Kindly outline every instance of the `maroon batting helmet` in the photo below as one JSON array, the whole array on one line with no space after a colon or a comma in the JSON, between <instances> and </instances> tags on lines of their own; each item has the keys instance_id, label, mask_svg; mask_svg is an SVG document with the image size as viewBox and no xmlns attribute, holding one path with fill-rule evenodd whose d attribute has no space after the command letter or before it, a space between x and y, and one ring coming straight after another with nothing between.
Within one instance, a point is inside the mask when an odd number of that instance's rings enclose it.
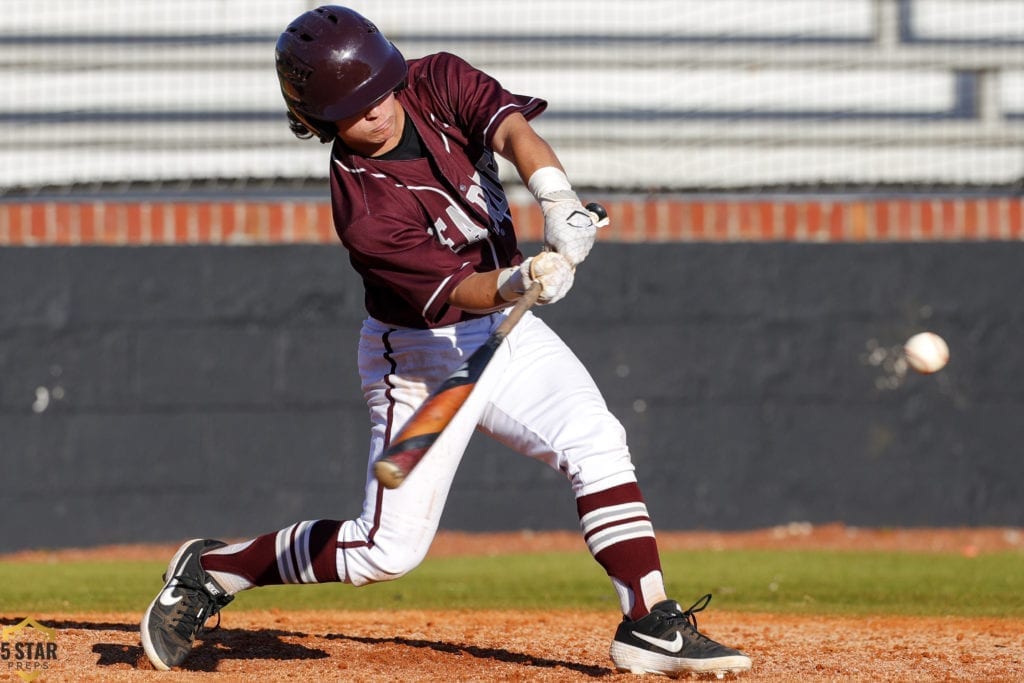
<instances>
[{"instance_id":1,"label":"maroon batting helmet","mask_svg":"<svg viewBox=\"0 0 1024 683\"><path fill-rule=\"evenodd\" d=\"M307 12L296 18L279 37L276 46L276 66L282 93L287 106L293 132L302 137L318 136L322 142L329 142L336 134L333 122L359 114L402 85L407 75L407 65L403 56L372 22L349 8L328 5Z\"/></svg>"}]
</instances>

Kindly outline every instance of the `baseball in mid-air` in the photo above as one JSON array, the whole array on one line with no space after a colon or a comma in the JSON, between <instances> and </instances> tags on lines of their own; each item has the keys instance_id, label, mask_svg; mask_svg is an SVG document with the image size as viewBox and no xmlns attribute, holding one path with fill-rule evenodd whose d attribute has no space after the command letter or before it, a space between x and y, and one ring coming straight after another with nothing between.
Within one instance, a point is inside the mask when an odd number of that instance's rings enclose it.
<instances>
[{"instance_id":1,"label":"baseball in mid-air","mask_svg":"<svg viewBox=\"0 0 1024 683\"><path fill-rule=\"evenodd\" d=\"M918 372L924 374L930 374L941 370L947 363L949 359L949 347L943 338L934 332L921 332L910 337L904 345L904 353L909 364Z\"/></svg>"}]
</instances>

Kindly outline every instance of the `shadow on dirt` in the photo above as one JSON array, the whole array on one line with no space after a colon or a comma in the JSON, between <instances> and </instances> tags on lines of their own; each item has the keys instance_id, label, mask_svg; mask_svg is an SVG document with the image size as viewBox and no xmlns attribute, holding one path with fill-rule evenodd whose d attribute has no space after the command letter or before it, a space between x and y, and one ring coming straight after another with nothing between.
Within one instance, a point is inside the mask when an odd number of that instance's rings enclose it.
<instances>
[{"instance_id":1,"label":"shadow on dirt","mask_svg":"<svg viewBox=\"0 0 1024 683\"><path fill-rule=\"evenodd\" d=\"M218 662L229 659L260 660L304 660L329 658L329 654L321 650L290 642L284 639L303 639L310 638L309 634L279 630L266 630L222 629L218 628L209 630L197 638L195 647L180 669L188 671L212 672L216 670ZM116 666L126 664L134 668L151 668L141 645L126 645L122 643L99 642L92 646L92 652L98 656L97 666ZM54 628L95 631L138 632L139 626L134 624L78 621L47 622Z\"/></svg>"},{"instance_id":2,"label":"shadow on dirt","mask_svg":"<svg viewBox=\"0 0 1024 683\"><path fill-rule=\"evenodd\" d=\"M583 665L575 662L542 658L498 648L490 648L444 642L396 637L385 638L356 636L340 634L329 634L322 637L328 640L342 640L373 645L387 644L429 649L439 652L458 655L468 655L480 659L491 660L543 668L553 668L560 667L577 672L586 676L596 678L613 675L615 672L607 668Z\"/></svg>"},{"instance_id":3,"label":"shadow on dirt","mask_svg":"<svg viewBox=\"0 0 1024 683\"><path fill-rule=\"evenodd\" d=\"M386 645L425 649L458 656L470 656L482 660L489 660L545 669L564 668L590 678L599 678L615 675L614 671L608 668L586 665L567 660L544 658L500 648L482 647L441 641L393 637L382 638L340 634L313 635L297 631L277 630L256 630L215 628L207 631L200 636L188 658L180 668L185 671L214 672L221 661L228 660L273 660L280 661L325 659L332 656L324 650L289 641L321 638L328 641L343 641L368 645ZM110 642L100 642L92 645L91 651L98 656L96 667L118 667L122 665L144 669L151 668L141 645ZM104 632L138 633L139 627L136 623L106 622L77 620L47 621L48 626L61 630L78 630Z\"/></svg>"},{"instance_id":4,"label":"shadow on dirt","mask_svg":"<svg viewBox=\"0 0 1024 683\"><path fill-rule=\"evenodd\" d=\"M45 626L59 630L74 629L93 631L139 632L139 623L96 622L73 620L45 620Z\"/></svg>"}]
</instances>

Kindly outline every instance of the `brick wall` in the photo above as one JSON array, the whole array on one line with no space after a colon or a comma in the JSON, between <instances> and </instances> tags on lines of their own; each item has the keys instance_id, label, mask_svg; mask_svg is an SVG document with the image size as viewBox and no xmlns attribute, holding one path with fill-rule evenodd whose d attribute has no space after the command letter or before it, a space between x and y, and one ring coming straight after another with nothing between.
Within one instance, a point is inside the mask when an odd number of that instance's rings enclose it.
<instances>
[{"instance_id":1,"label":"brick wall","mask_svg":"<svg viewBox=\"0 0 1024 683\"><path fill-rule=\"evenodd\" d=\"M1024 240L1024 196L996 196L976 198L929 198L769 200L636 199L604 201L613 221L603 235L604 240L627 242L666 241L768 241L833 242L948 240ZM336 241L328 203L320 201L223 201L139 202L74 201L0 204L0 246L101 244L109 245L325 243ZM539 241L542 229L540 211L532 201L512 206L521 241Z\"/></svg>"}]
</instances>

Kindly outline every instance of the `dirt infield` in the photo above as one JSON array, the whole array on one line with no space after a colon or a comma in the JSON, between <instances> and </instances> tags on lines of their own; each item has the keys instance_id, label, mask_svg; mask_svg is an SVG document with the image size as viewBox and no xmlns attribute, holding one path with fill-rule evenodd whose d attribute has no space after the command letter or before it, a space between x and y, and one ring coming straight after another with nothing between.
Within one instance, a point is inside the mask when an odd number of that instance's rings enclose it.
<instances>
[{"instance_id":1,"label":"dirt infield","mask_svg":"<svg viewBox=\"0 0 1024 683\"><path fill-rule=\"evenodd\" d=\"M226 681L315 680L340 681L631 681L639 678L613 671L607 652L615 623L612 615L583 612L444 611L362 612L232 612L228 609L221 627L201 640L183 670L167 675L152 671L139 646L138 614L38 614L38 621L59 631L60 659L37 680L100 681L181 680ZM799 680L1024 681L1024 620L949 618L855 618L787 616L711 611L701 614L701 630L750 654L755 668L743 681L794 681ZM659 533L663 549L784 547L954 551L969 555L1024 547L1024 540L1016 530L994 529L910 531L873 531L834 526L791 525L777 529L733 534L705 533ZM441 533L432 551L432 556L582 549L582 542L576 534L507 534L488 536ZM1 558L5 561L91 557L126 557L166 560L173 547L134 546L77 551L19 553ZM11 672L0 668L0 679L22 680Z\"/></svg>"}]
</instances>

